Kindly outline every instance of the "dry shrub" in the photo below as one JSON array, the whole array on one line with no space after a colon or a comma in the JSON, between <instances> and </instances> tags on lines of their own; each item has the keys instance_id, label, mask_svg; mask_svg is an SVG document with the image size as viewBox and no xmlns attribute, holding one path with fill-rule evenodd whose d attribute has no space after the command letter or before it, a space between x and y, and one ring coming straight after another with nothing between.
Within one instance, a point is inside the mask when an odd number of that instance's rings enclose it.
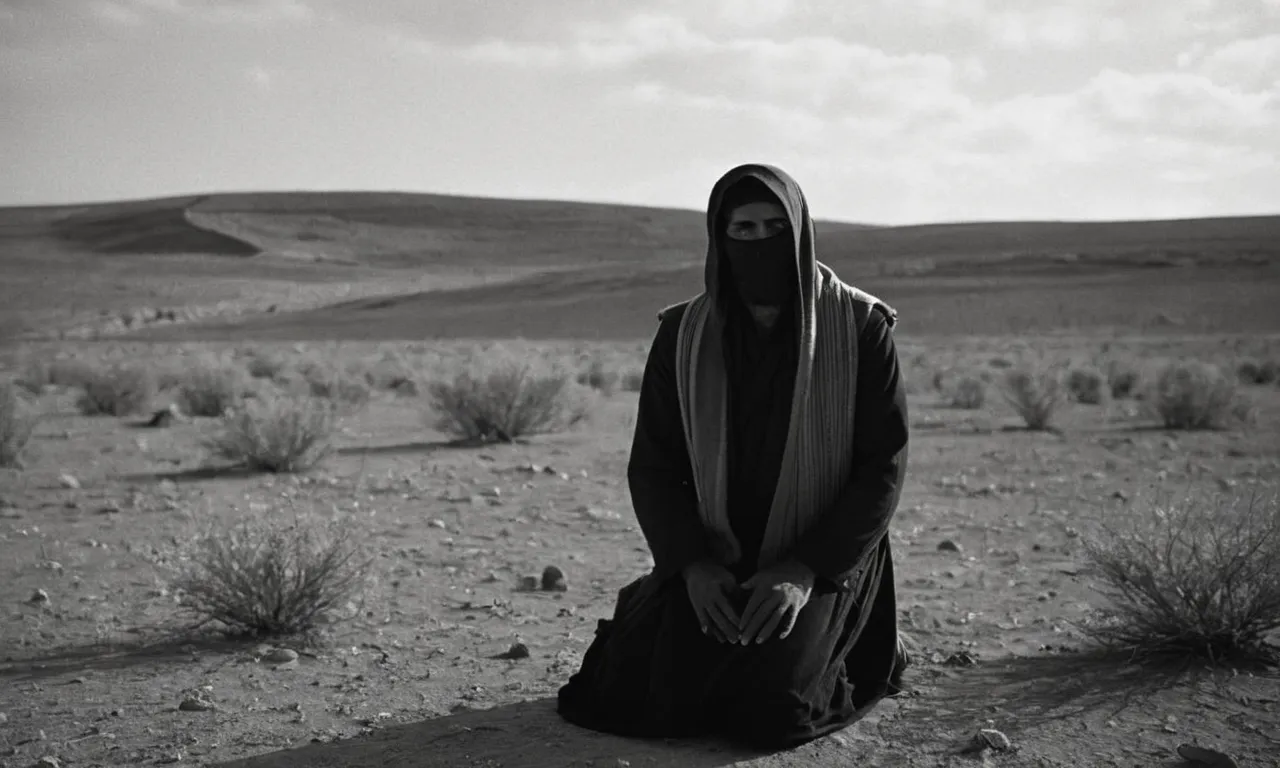
<instances>
[{"instance_id":1,"label":"dry shrub","mask_svg":"<svg viewBox=\"0 0 1280 768\"><path fill-rule=\"evenodd\" d=\"M378 361L365 372L364 377L369 387L375 390L389 391L401 396L416 396L419 392L418 376L416 372L401 356L389 354Z\"/></svg>"},{"instance_id":2,"label":"dry shrub","mask_svg":"<svg viewBox=\"0 0 1280 768\"><path fill-rule=\"evenodd\" d=\"M1072 368L1068 373L1066 381L1066 386L1073 399L1077 402L1090 405L1097 405L1105 402L1109 393L1110 387L1103 373L1090 367Z\"/></svg>"},{"instance_id":3,"label":"dry shrub","mask_svg":"<svg viewBox=\"0 0 1280 768\"><path fill-rule=\"evenodd\" d=\"M1252 359L1248 359L1240 362L1237 368L1237 375L1240 381L1252 385L1267 385L1280 380L1280 365L1272 361L1262 362Z\"/></svg>"},{"instance_id":4,"label":"dry shrub","mask_svg":"<svg viewBox=\"0 0 1280 768\"><path fill-rule=\"evenodd\" d=\"M336 422L335 405L317 398L277 396L247 403L224 418L220 432L206 441L206 448L215 456L237 467L257 472L282 473L300 473L311 469L328 456L332 449L331 438Z\"/></svg>"},{"instance_id":5,"label":"dry shrub","mask_svg":"<svg viewBox=\"0 0 1280 768\"><path fill-rule=\"evenodd\" d=\"M1166 428L1183 430L1226 429L1232 422L1247 419L1247 404L1240 398L1235 381L1214 365L1197 361L1180 361L1168 364L1161 371L1147 399L1148 405Z\"/></svg>"},{"instance_id":6,"label":"dry shrub","mask_svg":"<svg viewBox=\"0 0 1280 768\"><path fill-rule=\"evenodd\" d=\"M187 370L180 375L176 387L176 398L179 408L187 415L205 417L219 417L232 409L243 399L246 385L238 368L205 364Z\"/></svg>"},{"instance_id":7,"label":"dry shrub","mask_svg":"<svg viewBox=\"0 0 1280 768\"><path fill-rule=\"evenodd\" d=\"M618 372L608 370L603 359L598 357L593 359L586 370L578 374L577 381L580 385L589 387L600 392L607 397L612 395L618 389L619 377Z\"/></svg>"},{"instance_id":8,"label":"dry shrub","mask_svg":"<svg viewBox=\"0 0 1280 768\"><path fill-rule=\"evenodd\" d=\"M1109 393L1112 399L1124 399L1134 396L1137 392L1141 377L1138 368L1129 361L1120 359L1111 359L1102 365L1102 372L1106 379Z\"/></svg>"},{"instance_id":9,"label":"dry shrub","mask_svg":"<svg viewBox=\"0 0 1280 768\"><path fill-rule=\"evenodd\" d=\"M968 409L981 409L985 406L987 391L987 384L981 377L973 375L964 375L946 385L946 397L948 405L953 408Z\"/></svg>"},{"instance_id":10,"label":"dry shrub","mask_svg":"<svg viewBox=\"0 0 1280 768\"><path fill-rule=\"evenodd\" d=\"M486 367L478 371L464 370L451 380L431 382L426 390L436 416L434 427L443 432L467 440L492 441L510 441L526 435L559 431L569 428L587 417L589 402L574 385L573 377L567 372L556 369L538 371L530 364L509 359Z\"/></svg>"},{"instance_id":11,"label":"dry shrub","mask_svg":"<svg viewBox=\"0 0 1280 768\"><path fill-rule=\"evenodd\" d=\"M1080 626L1083 632L1104 644L1141 655L1162 654L1194 655L1214 660L1250 659L1266 654L1265 635L1280 628L1280 506L1275 488L1256 487L1251 490L1135 505L1134 515L1121 521L1109 516L1100 522L1098 533L1085 539L1086 558L1111 603Z\"/></svg>"},{"instance_id":12,"label":"dry shrub","mask_svg":"<svg viewBox=\"0 0 1280 768\"><path fill-rule=\"evenodd\" d=\"M1045 367L1026 367L1007 371L1003 383L1003 394L1005 399L1017 412L1029 430L1045 430L1050 428L1054 414L1065 399L1066 392L1060 369L1055 366Z\"/></svg>"},{"instance_id":13,"label":"dry shrub","mask_svg":"<svg viewBox=\"0 0 1280 768\"><path fill-rule=\"evenodd\" d=\"M623 391L632 392L640 392L643 385L644 372L642 368L629 368L621 375L619 384Z\"/></svg>"},{"instance_id":14,"label":"dry shrub","mask_svg":"<svg viewBox=\"0 0 1280 768\"><path fill-rule=\"evenodd\" d=\"M19 394L19 386L8 381L0 381L0 468L14 468L21 467L21 456L34 430L36 419L28 410Z\"/></svg>"},{"instance_id":15,"label":"dry shrub","mask_svg":"<svg viewBox=\"0 0 1280 768\"><path fill-rule=\"evenodd\" d=\"M15 382L20 387L34 394L39 394L45 387L80 388L96 374L97 368L86 361L70 358L49 361L36 359L28 361Z\"/></svg>"},{"instance_id":16,"label":"dry shrub","mask_svg":"<svg viewBox=\"0 0 1280 768\"><path fill-rule=\"evenodd\" d=\"M297 368L298 372L301 376L310 395L317 398L324 398L345 406L358 406L367 403L370 397L370 390L364 374L345 369L332 368L315 362L307 362Z\"/></svg>"},{"instance_id":17,"label":"dry shrub","mask_svg":"<svg viewBox=\"0 0 1280 768\"><path fill-rule=\"evenodd\" d=\"M274 380L281 376L287 368L287 363L280 357L254 350L249 352L248 359L246 365L246 370L251 377L255 379Z\"/></svg>"},{"instance_id":18,"label":"dry shrub","mask_svg":"<svg viewBox=\"0 0 1280 768\"><path fill-rule=\"evenodd\" d=\"M156 376L151 370L137 365L120 364L93 372L82 385L82 393L77 404L82 414L89 415L100 415L123 416L135 414L146 410L157 393L158 388Z\"/></svg>"},{"instance_id":19,"label":"dry shrub","mask_svg":"<svg viewBox=\"0 0 1280 768\"><path fill-rule=\"evenodd\" d=\"M197 539L189 554L189 563L174 585L184 591L183 607L203 621L218 621L233 632L261 636L295 635L313 630L323 614L345 606L362 588L371 563L355 526L337 521L320 522L314 518L267 516L243 519L229 529L214 529Z\"/></svg>"}]
</instances>

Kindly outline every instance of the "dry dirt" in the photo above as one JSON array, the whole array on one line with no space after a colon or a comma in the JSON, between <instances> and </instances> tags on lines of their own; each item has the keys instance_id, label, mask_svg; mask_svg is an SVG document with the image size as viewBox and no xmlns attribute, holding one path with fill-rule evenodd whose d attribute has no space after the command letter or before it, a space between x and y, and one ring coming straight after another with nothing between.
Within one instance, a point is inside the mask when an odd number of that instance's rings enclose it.
<instances>
[{"instance_id":1,"label":"dry dirt","mask_svg":"<svg viewBox=\"0 0 1280 768\"><path fill-rule=\"evenodd\" d=\"M70 392L49 390L37 399L42 421L25 470L0 475L0 766L29 766L48 755L64 766L190 765L237 767L616 766L1175 766L1177 745L1195 743L1229 752L1244 766L1280 766L1280 670L1160 673L1090 656L1071 624L1101 599L1082 568L1080 536L1092 514L1125 515L1156 490L1243 485L1280 477L1280 388L1248 387L1259 413L1253 429L1177 434L1154 428L1127 403L1066 406L1060 434L1026 432L998 397L978 412L943 408L924 371L963 361L981 367L1034 350L1048 355L1099 349L1099 339L904 339L902 357L913 371L910 477L893 528L902 623L916 651L909 696L886 702L853 728L789 752L759 756L711 741L641 742L590 733L558 721L553 708L555 690L572 674L619 587L647 569L648 554L629 507L624 472L636 400L628 391L602 398L589 425L524 444L458 449L422 426L423 401L384 393L343 420L338 452L310 476L237 476L210 472L198 439L216 425L207 419L147 430L126 419L79 417ZM375 577L362 601L333 616L316 645L278 643L301 652L296 663L279 666L263 659L268 647L189 632L171 587L182 546L206 525L293 509L357 517L376 551ZM1112 340L1113 352L1146 360L1184 353L1227 361L1247 350L1276 359L1280 338ZM614 367L642 361L642 344L593 347L529 344L566 360L602 352ZM517 581L555 564L567 574L568 592L520 592ZM174 357L174 350L101 344L79 347L85 357ZM1000 729L1013 743L1012 752L961 753L978 728ZM200 689L217 705L212 711L179 711L184 696ZM333 359L368 357L371 349L339 345L320 349ZM518 661L493 658L519 641L531 655ZM42 605L27 602L37 588L49 595ZM423 365L447 370L448 354ZM959 552L938 550L943 539L959 544Z\"/></svg>"}]
</instances>

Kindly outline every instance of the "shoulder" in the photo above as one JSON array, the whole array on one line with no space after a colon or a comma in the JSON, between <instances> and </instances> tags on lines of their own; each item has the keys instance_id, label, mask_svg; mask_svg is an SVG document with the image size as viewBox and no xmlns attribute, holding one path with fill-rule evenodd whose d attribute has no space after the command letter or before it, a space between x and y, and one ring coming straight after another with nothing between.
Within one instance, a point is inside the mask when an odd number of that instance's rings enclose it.
<instances>
[{"instance_id":1,"label":"shoulder","mask_svg":"<svg viewBox=\"0 0 1280 768\"><path fill-rule=\"evenodd\" d=\"M861 336L872 330L877 334L892 330L896 326L898 319L898 312L885 301L857 287L841 280L831 272L827 278L825 290L840 298L841 302L846 304L852 308L855 322Z\"/></svg>"},{"instance_id":2,"label":"shoulder","mask_svg":"<svg viewBox=\"0 0 1280 768\"><path fill-rule=\"evenodd\" d=\"M690 299L664 308L657 313L660 326L668 323L672 323L678 325L688 307L692 300Z\"/></svg>"},{"instance_id":3,"label":"shoulder","mask_svg":"<svg viewBox=\"0 0 1280 768\"><path fill-rule=\"evenodd\" d=\"M686 301L666 307L657 313L658 325L650 349L650 355L662 360L670 359L674 361L678 339L679 330L690 301Z\"/></svg>"}]
</instances>

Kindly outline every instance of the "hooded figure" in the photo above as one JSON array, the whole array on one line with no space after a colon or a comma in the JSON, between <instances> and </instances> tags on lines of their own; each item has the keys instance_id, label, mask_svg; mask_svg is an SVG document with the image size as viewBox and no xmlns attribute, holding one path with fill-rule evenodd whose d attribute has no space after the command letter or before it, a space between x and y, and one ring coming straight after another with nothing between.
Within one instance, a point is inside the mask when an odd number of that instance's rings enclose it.
<instances>
[{"instance_id":1,"label":"hooded figure","mask_svg":"<svg viewBox=\"0 0 1280 768\"><path fill-rule=\"evenodd\" d=\"M659 313L659 325L646 363L628 472L633 507L654 559L654 570L621 589L611 620L601 620L583 665L558 694L561 716L586 728L628 735L676 737L716 732L764 747L790 747L847 726L899 687L907 656L898 638L888 525L897 504L906 464L907 411L892 333L897 313L878 299L844 283L816 258L814 228L805 199L794 179L770 165L744 165L727 172L712 189L707 212L708 244L704 293Z\"/></svg>"}]
</instances>

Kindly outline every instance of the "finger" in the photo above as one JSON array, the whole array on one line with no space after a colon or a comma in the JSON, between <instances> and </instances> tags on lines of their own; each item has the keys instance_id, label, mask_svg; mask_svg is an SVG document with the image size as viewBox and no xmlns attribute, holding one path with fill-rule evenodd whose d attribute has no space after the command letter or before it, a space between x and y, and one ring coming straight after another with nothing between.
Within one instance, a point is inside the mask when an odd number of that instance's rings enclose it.
<instances>
[{"instance_id":1,"label":"finger","mask_svg":"<svg viewBox=\"0 0 1280 768\"><path fill-rule=\"evenodd\" d=\"M700 600L695 599L690 595L690 605L695 615L696 620L703 634L708 634L709 622L707 613Z\"/></svg>"},{"instance_id":2,"label":"finger","mask_svg":"<svg viewBox=\"0 0 1280 768\"><path fill-rule=\"evenodd\" d=\"M798 619L798 615L801 607L791 607L786 612L786 617L782 627L782 631L779 634L779 639L785 639L790 635Z\"/></svg>"},{"instance_id":3,"label":"finger","mask_svg":"<svg viewBox=\"0 0 1280 768\"><path fill-rule=\"evenodd\" d=\"M737 621L731 606L729 606L726 599L722 596L718 599L713 600L708 612L711 621L723 634L727 641L734 642L739 635Z\"/></svg>"},{"instance_id":4,"label":"finger","mask_svg":"<svg viewBox=\"0 0 1280 768\"><path fill-rule=\"evenodd\" d=\"M762 643L771 638L789 611L785 604L779 606L768 618L756 639L756 643Z\"/></svg>"},{"instance_id":5,"label":"finger","mask_svg":"<svg viewBox=\"0 0 1280 768\"><path fill-rule=\"evenodd\" d=\"M740 628L745 629L754 620L756 616L762 609L762 607L769 595L768 591L756 589L752 592L741 617L738 623Z\"/></svg>"},{"instance_id":6,"label":"finger","mask_svg":"<svg viewBox=\"0 0 1280 768\"><path fill-rule=\"evenodd\" d=\"M768 595L762 606L753 616L751 621L742 634L742 644L747 644L754 641L759 642L760 633L768 624L772 618L781 608L779 601L775 596Z\"/></svg>"}]
</instances>

